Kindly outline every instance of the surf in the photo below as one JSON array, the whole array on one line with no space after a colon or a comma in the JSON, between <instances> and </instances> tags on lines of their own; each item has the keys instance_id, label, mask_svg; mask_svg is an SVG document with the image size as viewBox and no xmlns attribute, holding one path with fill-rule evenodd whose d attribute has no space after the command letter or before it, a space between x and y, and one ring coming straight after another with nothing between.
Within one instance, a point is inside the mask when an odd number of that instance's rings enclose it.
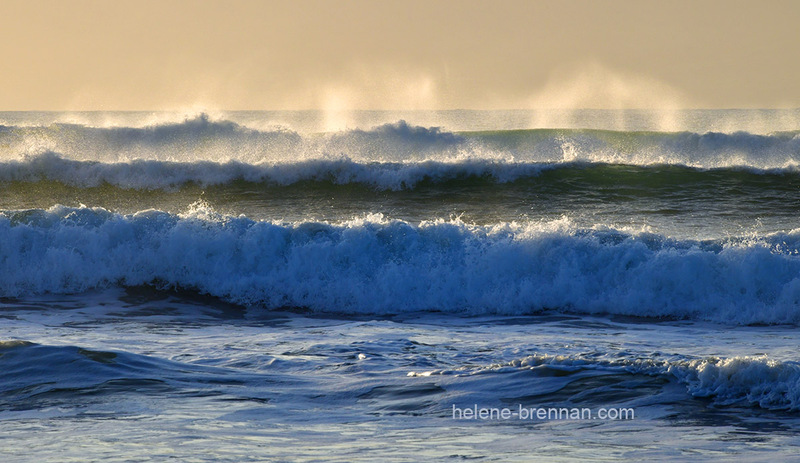
<instances>
[{"instance_id":1,"label":"surf","mask_svg":"<svg viewBox=\"0 0 800 463\"><path fill-rule=\"evenodd\" d=\"M158 288L186 288L234 303L271 309L295 307L321 313L386 314L420 311L438 311L470 316L493 314L531 314L547 310L717 321L736 324L800 323L800 233L796 231L759 236L700 241L676 239L654 233L625 231L601 226L588 229L573 226L568 220L480 225L440 219L413 223L370 215L337 223L315 222L276 223L222 215L199 203L190 212L174 214L153 210L125 215L98 208L56 206L46 210L5 211L0 217L0 297L76 293L112 286L152 285Z\"/></svg>"}]
</instances>

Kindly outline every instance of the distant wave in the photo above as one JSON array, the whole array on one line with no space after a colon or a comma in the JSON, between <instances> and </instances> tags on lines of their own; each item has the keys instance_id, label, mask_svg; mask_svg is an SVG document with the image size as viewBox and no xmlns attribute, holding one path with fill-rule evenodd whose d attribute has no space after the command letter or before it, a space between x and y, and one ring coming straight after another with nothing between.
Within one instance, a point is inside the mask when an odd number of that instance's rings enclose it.
<instances>
[{"instance_id":1,"label":"distant wave","mask_svg":"<svg viewBox=\"0 0 800 463\"><path fill-rule=\"evenodd\" d=\"M294 185L303 182L319 182L340 185L358 184L377 190L394 190L413 189L421 185L448 183L469 185L477 181L487 184L501 184L527 180L555 184L579 181L587 185L608 184L620 185L654 183L691 187L699 183L712 184L734 180L743 184L756 184L769 187L794 186L800 178L800 170L796 166L767 169L747 167L734 167L709 169L659 164L643 166L584 162L580 161L550 163L540 162L510 162L482 159L467 159L447 162L430 160L414 162L359 162L348 158L312 159L293 162L248 164L240 161L215 162L209 161L182 162L151 160L136 160L113 163L69 160L55 153L49 152L25 157L20 160L0 161L0 182L34 182L53 181L80 188L96 187L106 184L125 189L150 190L172 190L189 183L205 186L224 185L239 181L261 184L267 187Z\"/></svg>"},{"instance_id":2,"label":"distant wave","mask_svg":"<svg viewBox=\"0 0 800 463\"><path fill-rule=\"evenodd\" d=\"M294 132L281 130L263 132L249 129L228 121L211 121L204 115L184 122L143 127L90 127L74 124L58 123L43 127L30 127L0 126L0 152L5 159L51 151L60 153L67 158L77 160L112 162L135 160L169 160L178 161L234 159L256 161L275 155L301 151L297 148L302 142L302 138Z\"/></svg>"},{"instance_id":3,"label":"distant wave","mask_svg":"<svg viewBox=\"0 0 800 463\"><path fill-rule=\"evenodd\" d=\"M419 311L441 311L467 315L490 314L528 314L550 309L582 313L609 313L651 317L685 318L739 324L800 322L800 231L757 238L720 241L675 240L656 234L633 234L611 229L578 229L564 221L545 223L504 223L487 226L468 225L457 221L436 221L413 224L374 217L337 224L306 222L283 224L220 216L201 204L187 214L175 215L153 210L124 216L98 208L53 207L47 210L9 211L0 216L0 298L46 293L73 293L114 285L152 285L165 288L187 288L226 299L231 302L269 308L302 307L312 311L358 314L383 314Z\"/></svg>"},{"instance_id":4,"label":"distant wave","mask_svg":"<svg viewBox=\"0 0 800 463\"><path fill-rule=\"evenodd\" d=\"M79 187L95 187L106 183L122 188L145 189L171 189L190 182L205 186L225 184L238 181L284 186L306 181L346 184L356 183L383 190L396 190L413 187L423 181L437 182L470 177L485 177L502 182L535 175L549 166L533 163L517 163L509 164L479 159L453 163L434 161L399 163L362 163L347 158L333 159L313 159L294 162L249 164L237 161L219 162L204 161L184 162L145 160L111 163L68 160L54 153L45 153L18 160L0 162L0 181L35 182L49 180Z\"/></svg>"},{"instance_id":5,"label":"distant wave","mask_svg":"<svg viewBox=\"0 0 800 463\"><path fill-rule=\"evenodd\" d=\"M461 136L435 128L413 127L403 121L379 126L367 131L358 129L339 133L302 135L287 129L261 131L248 128L229 121L213 121L204 115L183 122L141 127L89 127L80 125L59 123L44 127L30 127L0 126L0 158L11 159L48 152L57 152L67 159L106 162L120 162L136 160L150 160L184 162L201 161L284 162L331 157L350 157L359 159L381 160L422 159L457 154L464 140Z\"/></svg>"},{"instance_id":6,"label":"distant wave","mask_svg":"<svg viewBox=\"0 0 800 463\"><path fill-rule=\"evenodd\" d=\"M110 163L141 161L165 161L185 163L201 161L223 163L231 161L249 164L275 163L280 164L317 160L350 159L357 163L459 162L474 160L511 163L536 163L582 162L639 165L665 164L704 168L748 167L758 169L781 169L800 165L800 132L780 132L764 135L747 133L633 132L575 129L540 129L452 133L436 127L417 127L402 121L380 125L368 130L357 129L325 134L301 134L287 129L255 130L226 120L216 121L203 115L183 122L140 127L96 127L59 123L46 126L0 126L0 160L10 161L48 152L59 153L64 159Z\"/></svg>"}]
</instances>

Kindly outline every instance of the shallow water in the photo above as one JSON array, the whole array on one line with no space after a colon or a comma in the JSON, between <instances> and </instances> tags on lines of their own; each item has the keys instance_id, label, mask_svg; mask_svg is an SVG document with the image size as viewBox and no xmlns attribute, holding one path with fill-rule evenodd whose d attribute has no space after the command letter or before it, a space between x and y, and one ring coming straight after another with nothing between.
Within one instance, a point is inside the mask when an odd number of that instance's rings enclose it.
<instances>
[{"instance_id":1,"label":"shallow water","mask_svg":"<svg viewBox=\"0 0 800 463\"><path fill-rule=\"evenodd\" d=\"M211 299L135 288L72 296L30 298L4 301L2 311L5 338L27 341L4 343L0 360L5 377L0 394L0 422L3 454L15 461L81 461L88 457L115 460L174 458L187 461L327 460L348 461L472 458L491 461L543 459L789 459L798 452L800 423L795 386L800 370L795 361L794 327L734 327L709 323L579 316L550 313L524 317L458 317L426 313L381 318L323 317L242 308ZM558 408L633 408L635 420L453 419L453 408ZM691 376L703 366L680 370L680 366L705 361L740 361L702 381ZM777 397L757 393L766 376L784 391Z\"/></svg>"}]
</instances>

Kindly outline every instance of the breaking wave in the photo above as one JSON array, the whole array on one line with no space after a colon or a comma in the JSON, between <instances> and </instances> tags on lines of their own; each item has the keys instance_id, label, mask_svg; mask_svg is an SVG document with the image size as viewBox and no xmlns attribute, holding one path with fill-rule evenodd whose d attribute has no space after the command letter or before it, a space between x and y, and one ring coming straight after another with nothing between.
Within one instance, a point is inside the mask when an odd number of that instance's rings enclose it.
<instances>
[{"instance_id":1,"label":"breaking wave","mask_svg":"<svg viewBox=\"0 0 800 463\"><path fill-rule=\"evenodd\" d=\"M537 129L467 132L449 132L438 127L419 127L401 121L376 126L369 130L357 129L331 133L303 134L284 128L256 130L225 120L214 121L203 115L183 122L139 127L94 127L76 124L56 123L45 126L0 126L0 158L7 161L45 152L61 153L65 159L105 162L128 162L134 160L149 160L183 162L204 161L220 162L235 161L252 164L267 162L294 162L313 159L346 158L361 162L412 162L427 161L451 162L474 159L514 162L545 162L583 161L638 165L677 164L701 168L714 168L738 166L766 169L796 166L800 160L800 132L776 132L768 134L754 134L746 132L720 133L615 131L582 129Z\"/></svg>"},{"instance_id":2,"label":"breaking wave","mask_svg":"<svg viewBox=\"0 0 800 463\"><path fill-rule=\"evenodd\" d=\"M504 223L483 226L439 220L415 224L372 216L335 224L313 222L277 223L221 216L200 203L192 211L178 215L152 210L125 216L99 208L73 208L58 206L45 210L7 211L0 218L0 297L13 297L46 293L75 293L109 286L151 284L160 288L186 288L236 303L275 309L290 307L319 312L379 315L420 311L437 311L468 315L497 314L529 314L548 309L580 313L604 313L717 321L736 324L800 323L800 231L751 238L699 241L674 239L651 233L632 233L598 226L592 229L575 228L567 219L554 222Z\"/></svg>"}]
</instances>

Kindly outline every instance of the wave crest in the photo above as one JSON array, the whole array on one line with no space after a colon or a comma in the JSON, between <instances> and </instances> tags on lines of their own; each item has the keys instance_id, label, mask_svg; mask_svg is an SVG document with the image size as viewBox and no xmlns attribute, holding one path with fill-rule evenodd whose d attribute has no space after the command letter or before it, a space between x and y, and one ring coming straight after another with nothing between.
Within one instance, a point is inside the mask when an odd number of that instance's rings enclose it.
<instances>
[{"instance_id":1,"label":"wave crest","mask_svg":"<svg viewBox=\"0 0 800 463\"><path fill-rule=\"evenodd\" d=\"M47 126L0 126L0 159L19 160L20 156L50 152L60 153L65 159L110 163L140 161L198 162L287 163L345 158L361 163L405 163L426 161L452 163L474 160L511 163L547 163L580 162L638 165L666 164L705 168L747 167L757 169L782 169L800 164L800 135L796 132L784 132L762 135L744 132L726 133L705 133L623 132L577 129L541 129L454 133L435 127L414 126L403 121L376 126L369 130L357 129L325 134L302 134L286 129L255 130L226 120L212 120L202 115L182 122L140 127L92 127L74 124L57 123Z\"/></svg>"},{"instance_id":2,"label":"wave crest","mask_svg":"<svg viewBox=\"0 0 800 463\"><path fill-rule=\"evenodd\" d=\"M303 160L282 163L266 162L251 164L233 160L224 162L202 161L184 162L149 160L137 160L110 163L72 160L53 152L25 156L21 160L0 161L0 182L27 182L53 181L79 188L96 187L106 184L125 189L150 190L172 190L190 183L206 186L226 185L239 181L262 184L267 187L294 185L303 182L325 182L337 185L359 184L376 190L394 190L413 189L419 186L449 182L464 182L468 185L477 180L485 184L502 184L520 181L534 181L557 188L579 184L589 187L608 184L640 186L648 183L690 189L702 184L709 186L733 181L760 187L794 189L799 171L795 166L779 169L728 168L700 169L684 166L655 165L643 166L580 162L545 163L535 162L510 162L482 159L470 159L448 162L425 160L417 162L361 162L345 157Z\"/></svg>"}]
</instances>

